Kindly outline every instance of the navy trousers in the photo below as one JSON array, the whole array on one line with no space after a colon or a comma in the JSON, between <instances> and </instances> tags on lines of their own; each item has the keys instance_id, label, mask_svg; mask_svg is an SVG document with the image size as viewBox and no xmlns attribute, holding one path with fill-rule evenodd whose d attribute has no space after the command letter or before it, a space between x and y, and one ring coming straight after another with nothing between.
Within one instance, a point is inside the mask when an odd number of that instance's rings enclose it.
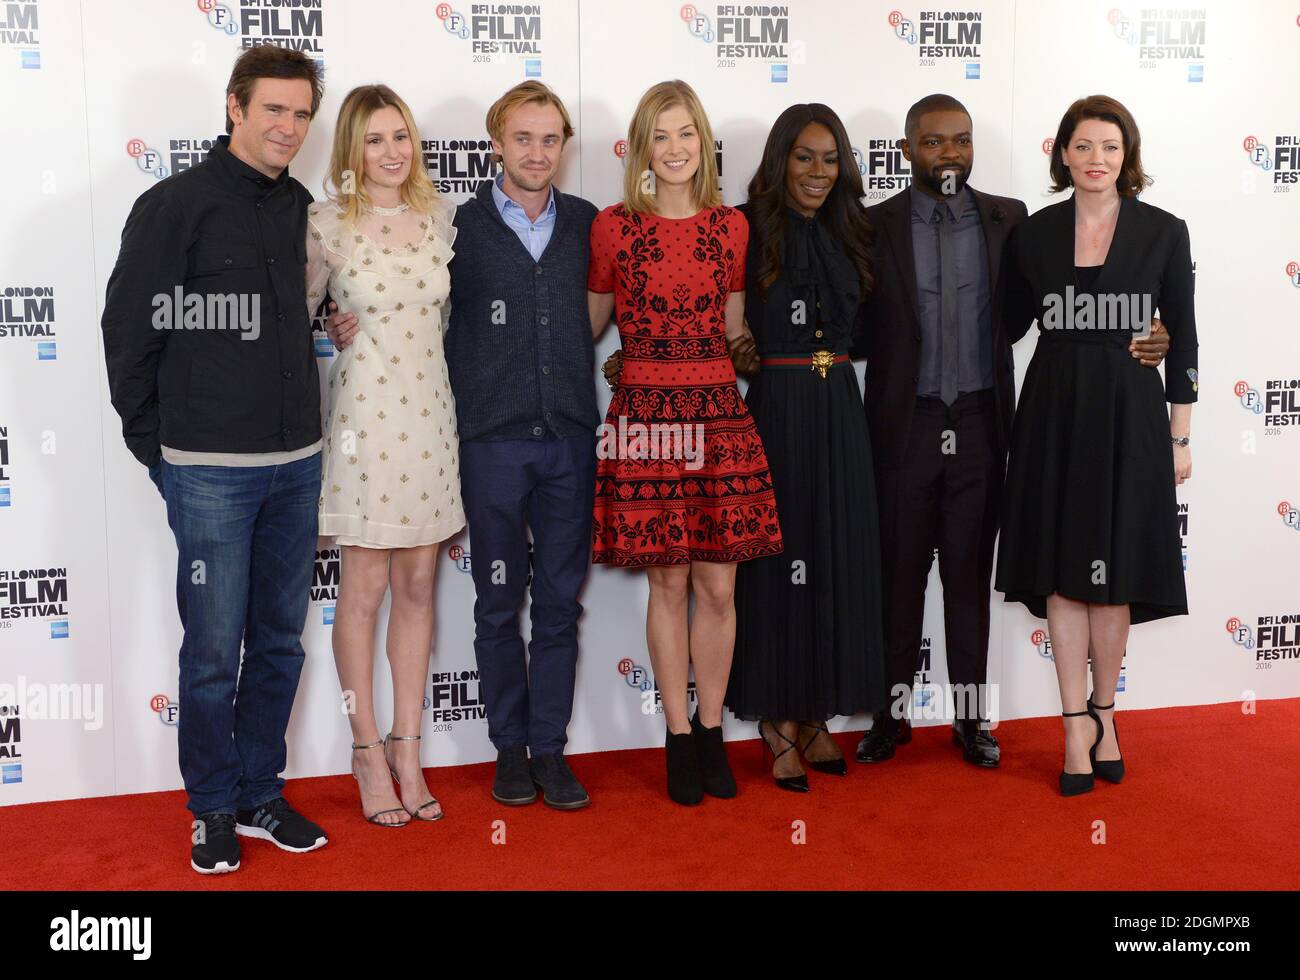
<instances>
[{"instance_id":1,"label":"navy trousers","mask_svg":"<svg viewBox=\"0 0 1300 980\"><path fill-rule=\"evenodd\" d=\"M470 565L475 588L475 652L491 740L497 748L527 746L533 756L561 753L566 743L576 675L578 620L582 610L578 597L590 563L595 467L595 435L539 440L468 441L461 444L461 485L470 539ZM519 613L529 581L529 530L534 548L531 581L531 638L526 655L519 627Z\"/></svg>"}]
</instances>

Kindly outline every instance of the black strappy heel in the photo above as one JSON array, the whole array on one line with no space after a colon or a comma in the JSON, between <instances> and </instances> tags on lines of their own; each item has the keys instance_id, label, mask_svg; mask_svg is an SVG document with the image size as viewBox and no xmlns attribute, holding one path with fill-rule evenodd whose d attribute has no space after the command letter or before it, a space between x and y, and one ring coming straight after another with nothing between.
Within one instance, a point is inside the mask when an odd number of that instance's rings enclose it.
<instances>
[{"instance_id":1,"label":"black strappy heel","mask_svg":"<svg viewBox=\"0 0 1300 980\"><path fill-rule=\"evenodd\" d=\"M1096 759L1097 746L1100 742L1100 738L1090 753L1094 774L1114 784L1118 784L1122 779L1125 773L1125 766L1122 758L1115 760L1100 760ZM1103 724L1096 712L1100 710L1112 710L1115 706L1114 700L1110 705L1103 706L1094 704L1090 695L1088 702L1088 711L1096 719L1099 726ZM1112 726L1115 736L1117 751L1119 747L1117 728L1112 714Z\"/></svg>"},{"instance_id":2,"label":"black strappy heel","mask_svg":"<svg viewBox=\"0 0 1300 980\"><path fill-rule=\"evenodd\" d=\"M765 719L759 721L758 728L763 747L763 764L765 768L767 752L771 752L773 756L773 771L779 758L791 751L797 751L797 743L793 741L780 732L773 723ZM773 780L779 788L795 792L808 792L809 788L806 773L801 773L797 776L779 777L773 773ZM779 753L769 742L767 737L764 733L764 725L773 733L787 744Z\"/></svg>"},{"instance_id":3,"label":"black strappy heel","mask_svg":"<svg viewBox=\"0 0 1300 980\"><path fill-rule=\"evenodd\" d=\"M848 771L844 757L835 758L817 761L808 759L806 754L808 749L816 740L818 733L823 732L830 736L826 721L818 722L799 722L800 728L808 728L812 733L799 750L810 767L819 772L840 776L846 776Z\"/></svg>"}]
</instances>

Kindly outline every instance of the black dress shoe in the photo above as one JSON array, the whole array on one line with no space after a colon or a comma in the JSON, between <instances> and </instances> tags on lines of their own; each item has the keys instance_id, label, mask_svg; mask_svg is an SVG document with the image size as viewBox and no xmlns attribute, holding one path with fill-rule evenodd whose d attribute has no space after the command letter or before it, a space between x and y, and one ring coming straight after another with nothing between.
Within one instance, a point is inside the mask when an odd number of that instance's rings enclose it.
<instances>
[{"instance_id":1,"label":"black dress shoe","mask_svg":"<svg viewBox=\"0 0 1300 980\"><path fill-rule=\"evenodd\" d=\"M569 810L585 807L591 802L588 794L569 768L562 753L531 757L529 765L533 783L543 791L543 799L546 804L556 809Z\"/></svg>"},{"instance_id":2,"label":"black dress shoe","mask_svg":"<svg viewBox=\"0 0 1300 980\"><path fill-rule=\"evenodd\" d=\"M989 768L1000 766L1000 745L989 729L987 721L976 719L958 719L953 726L953 743L964 749L964 760L974 765Z\"/></svg>"},{"instance_id":3,"label":"black dress shoe","mask_svg":"<svg viewBox=\"0 0 1300 980\"><path fill-rule=\"evenodd\" d=\"M885 713L876 713L873 717L872 727L859 742L856 753L856 761L863 763L873 763L886 761L894 756L896 746L909 743L912 735L910 722L905 719L896 719Z\"/></svg>"},{"instance_id":4,"label":"black dress shoe","mask_svg":"<svg viewBox=\"0 0 1300 980\"><path fill-rule=\"evenodd\" d=\"M530 804L536 800L537 796L530 770L527 749L522 746L508 746L499 748L492 794L495 800L505 805L516 806Z\"/></svg>"}]
</instances>

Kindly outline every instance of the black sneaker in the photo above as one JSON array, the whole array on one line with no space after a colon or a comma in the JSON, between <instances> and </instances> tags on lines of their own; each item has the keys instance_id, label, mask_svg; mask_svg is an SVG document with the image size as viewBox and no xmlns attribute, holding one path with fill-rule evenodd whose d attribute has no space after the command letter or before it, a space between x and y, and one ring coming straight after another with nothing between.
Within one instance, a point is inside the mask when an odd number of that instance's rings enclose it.
<instances>
[{"instance_id":1,"label":"black sneaker","mask_svg":"<svg viewBox=\"0 0 1300 980\"><path fill-rule=\"evenodd\" d=\"M498 756L492 793L493 798L500 803L513 806L531 804L536 800L537 796L529 770L529 762L526 748L522 746L506 746L498 749Z\"/></svg>"},{"instance_id":2,"label":"black sneaker","mask_svg":"<svg viewBox=\"0 0 1300 980\"><path fill-rule=\"evenodd\" d=\"M220 874L236 871L240 866L240 846L235 833L235 817L228 813L209 813L198 816L193 827L191 861L192 869L201 874Z\"/></svg>"},{"instance_id":3,"label":"black sneaker","mask_svg":"<svg viewBox=\"0 0 1300 980\"><path fill-rule=\"evenodd\" d=\"M269 840L282 850L294 852L305 852L314 850L325 845L328 840L322 828L296 812L283 797L278 797L263 804L255 810L237 810L235 831L241 835Z\"/></svg>"},{"instance_id":4,"label":"black sneaker","mask_svg":"<svg viewBox=\"0 0 1300 980\"><path fill-rule=\"evenodd\" d=\"M591 802L588 794L569 768L562 752L532 757L529 766L533 783L543 790L543 801L551 807L568 810L585 807Z\"/></svg>"}]
</instances>

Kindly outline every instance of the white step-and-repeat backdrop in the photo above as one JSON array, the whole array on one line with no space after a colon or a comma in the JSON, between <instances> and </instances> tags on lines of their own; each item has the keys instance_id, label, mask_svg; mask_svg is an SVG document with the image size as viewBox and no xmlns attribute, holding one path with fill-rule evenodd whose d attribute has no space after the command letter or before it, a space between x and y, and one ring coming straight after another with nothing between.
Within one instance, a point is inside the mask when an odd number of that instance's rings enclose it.
<instances>
[{"instance_id":1,"label":"white step-and-repeat backdrop","mask_svg":"<svg viewBox=\"0 0 1300 980\"><path fill-rule=\"evenodd\" d=\"M909 168L895 147L908 105L929 92L950 92L971 109L976 137L975 187L1024 199L1031 211L1048 204L1048 150L1062 111L1076 97L1101 91L1125 102L1142 126L1144 162L1157 181L1144 198L1188 220L1198 272L1201 399L1194 413L1194 478L1178 491L1191 615L1134 629L1122 681L1121 706L1133 708L1300 696L1300 201L1300 1L1267 0L1113 8L1109 2L1003 0L899 7L873 0L682 4L674 0L537 0L520 3L405 0L6 0L0 3L0 76L5 104L0 184L8 193L0 246L0 804L175 788L179 624L174 601L174 547L159 495L125 447L107 393L98 319L124 220L134 199L157 181L197 163L223 127L224 88L234 56L247 45L281 44L306 50L326 64L326 100L291 171L318 196L339 101L354 84L385 81L412 105L423 133L425 162L442 191L459 203L494 174L482 119L496 95L524 78L540 77L568 103L578 134L568 148L559 186L605 207L620 195L620 141L639 94L657 80L681 76L697 88L715 126L726 202L740 203L770 123L789 103L825 101L844 118L872 202L908 186ZM645 577L602 566L588 580L571 752L663 744L644 636ZM447 765L493 759L473 658L471 544L463 534L440 557L436 635L423 732L426 764ZM321 541L304 639L308 655L290 731L289 776L345 772L350 741L331 653L330 632L339 575L338 553ZM1047 625L995 595L990 670L1002 719L1059 712ZM938 572L930 581L916 710L935 712L946 677ZM375 690L382 731L392 709L384 666ZM753 727L729 719L729 737L752 737ZM316 351L323 371L334 352L321 335ZM1032 353L1032 336L1016 349L1020 371ZM598 360L618 344L612 330L599 344Z\"/></svg>"}]
</instances>

